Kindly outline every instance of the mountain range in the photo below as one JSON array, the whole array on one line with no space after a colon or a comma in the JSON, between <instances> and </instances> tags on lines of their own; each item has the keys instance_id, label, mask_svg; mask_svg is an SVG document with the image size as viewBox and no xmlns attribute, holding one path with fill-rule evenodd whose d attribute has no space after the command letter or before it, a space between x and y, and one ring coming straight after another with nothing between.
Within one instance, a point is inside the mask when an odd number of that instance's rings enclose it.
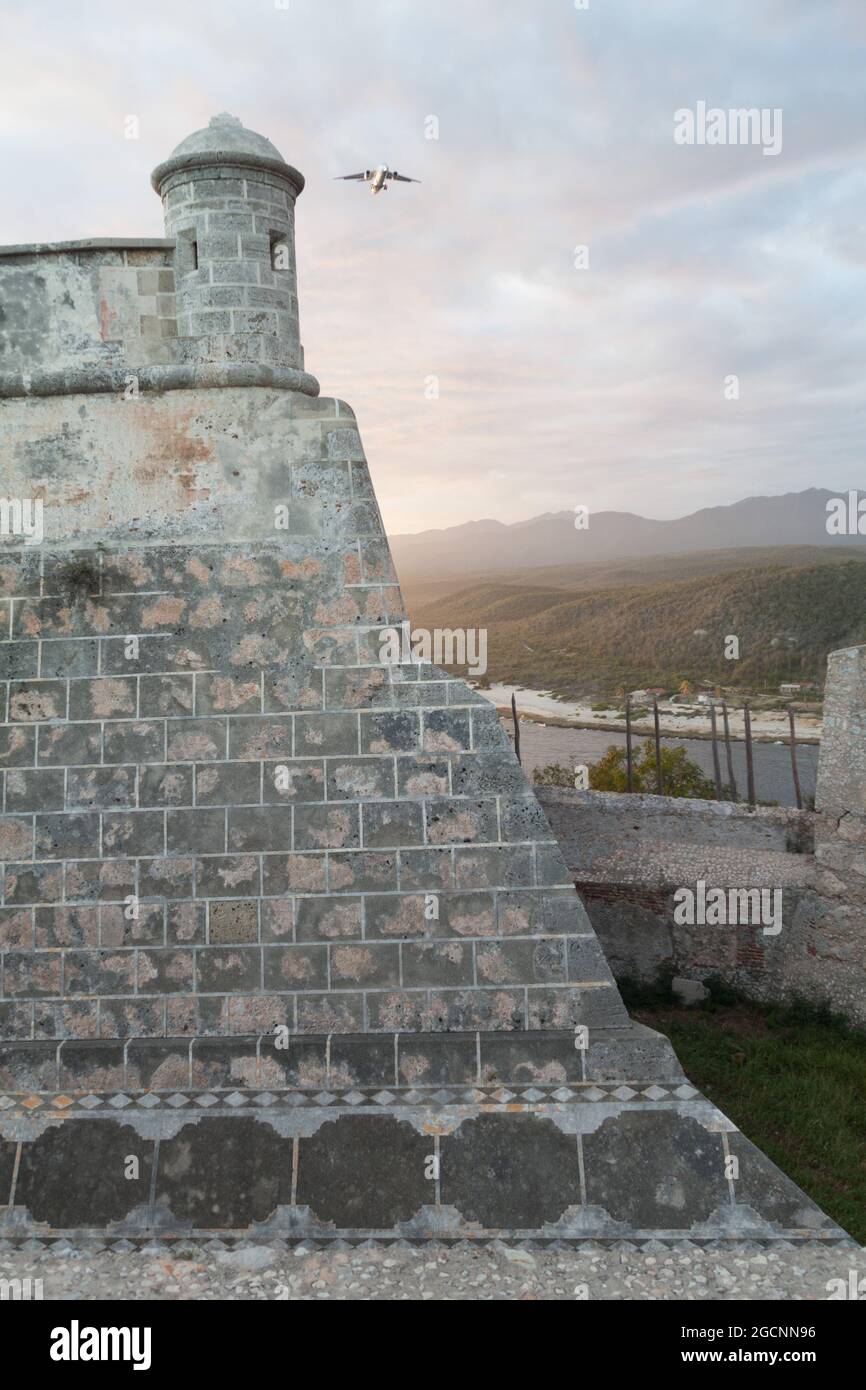
<instances>
[{"instance_id":1,"label":"mountain range","mask_svg":"<svg viewBox=\"0 0 866 1390\"><path fill-rule=\"evenodd\" d=\"M587 529L576 529L574 511L549 513L509 525L489 518L442 529L390 536L392 552L401 580L439 579L554 566L630 560L636 557L671 556L754 547L805 546L849 547L866 545L866 535L831 536L827 531L827 503L834 498L847 498L848 490L811 489L774 496L751 497L730 505L702 509L674 520L653 520L629 512L603 511L590 514Z\"/></svg>"}]
</instances>

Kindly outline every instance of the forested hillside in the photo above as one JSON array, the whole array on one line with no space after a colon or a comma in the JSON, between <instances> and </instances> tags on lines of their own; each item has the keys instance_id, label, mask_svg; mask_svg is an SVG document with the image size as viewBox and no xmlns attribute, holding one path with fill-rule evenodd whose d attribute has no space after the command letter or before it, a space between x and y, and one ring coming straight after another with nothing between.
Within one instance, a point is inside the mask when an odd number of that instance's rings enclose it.
<instances>
[{"instance_id":1,"label":"forested hillside","mask_svg":"<svg viewBox=\"0 0 866 1390\"><path fill-rule=\"evenodd\" d=\"M822 680L827 653L843 645L866 642L866 561L728 569L673 581L583 589L556 583L532 583L526 571L517 583L499 579L447 593L406 586L412 625L427 628L486 628L488 632L488 681L548 690L565 697L612 694L619 688L658 685L673 689L688 679L775 692L781 681ZM731 634L739 638L739 661L725 659L725 638Z\"/></svg>"}]
</instances>

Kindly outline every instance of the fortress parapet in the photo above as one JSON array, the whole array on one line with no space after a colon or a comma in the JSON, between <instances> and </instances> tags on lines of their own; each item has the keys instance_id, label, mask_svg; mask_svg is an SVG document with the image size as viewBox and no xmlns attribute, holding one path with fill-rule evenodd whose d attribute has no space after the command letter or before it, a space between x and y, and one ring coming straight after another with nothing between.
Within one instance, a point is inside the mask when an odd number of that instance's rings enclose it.
<instances>
[{"instance_id":1,"label":"fortress parapet","mask_svg":"<svg viewBox=\"0 0 866 1390\"><path fill-rule=\"evenodd\" d=\"M283 159L272 143L224 113L183 141L153 173L152 184L164 201L166 239L101 239L0 248L0 397L244 385L268 386L318 395L318 382L305 371L299 331L293 204L304 186L303 176Z\"/></svg>"}]
</instances>

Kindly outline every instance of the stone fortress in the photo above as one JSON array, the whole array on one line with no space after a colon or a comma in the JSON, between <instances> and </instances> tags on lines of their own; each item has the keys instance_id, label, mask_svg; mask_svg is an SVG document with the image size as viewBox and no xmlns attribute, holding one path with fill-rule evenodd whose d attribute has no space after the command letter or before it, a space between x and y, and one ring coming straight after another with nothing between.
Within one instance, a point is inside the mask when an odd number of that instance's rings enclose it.
<instances>
[{"instance_id":1,"label":"stone fortress","mask_svg":"<svg viewBox=\"0 0 866 1390\"><path fill-rule=\"evenodd\" d=\"M293 209L305 182L268 141L223 115L181 143L152 179L164 203L167 239L17 246L0 250L0 447L7 504L42 501L45 535L0 537L3 595L0 862L0 1242L83 1240L112 1246L196 1237L301 1240L844 1240L848 1238L686 1081L667 1039L631 1022L555 839L488 702L435 667L382 664L381 636L406 618L354 416L345 403L320 397L300 348Z\"/></svg>"}]
</instances>

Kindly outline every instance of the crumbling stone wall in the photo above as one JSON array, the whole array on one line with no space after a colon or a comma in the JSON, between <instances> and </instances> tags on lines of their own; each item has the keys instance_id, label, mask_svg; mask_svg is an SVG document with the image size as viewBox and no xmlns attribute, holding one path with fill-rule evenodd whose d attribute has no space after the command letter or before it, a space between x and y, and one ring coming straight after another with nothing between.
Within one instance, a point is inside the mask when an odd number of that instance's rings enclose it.
<instances>
[{"instance_id":1,"label":"crumbling stone wall","mask_svg":"<svg viewBox=\"0 0 866 1390\"><path fill-rule=\"evenodd\" d=\"M749 808L722 802L539 788L538 795L563 852L615 976L650 982L666 972L701 980L716 975L755 999L768 1002L800 995L817 1002L827 1002L857 1022L866 1022L866 940L856 908L858 854L856 841L842 840L825 812L817 815L788 808ZM676 889L694 886L701 879L708 887L781 889L783 928L778 935L765 934L760 925L687 925L674 922ZM847 805L860 783L855 774L847 783L834 775L835 753L827 761L822 747L823 783L838 787ZM843 866L853 879L852 891L827 865ZM846 815L840 822L850 834L857 823ZM827 692L836 685L832 658ZM853 692L855 681L841 687Z\"/></svg>"},{"instance_id":2,"label":"crumbling stone wall","mask_svg":"<svg viewBox=\"0 0 866 1390\"><path fill-rule=\"evenodd\" d=\"M833 998L856 1017L866 1018L866 645L829 654L824 704L824 721L816 796L814 885L802 907L803 950L791 969L792 981L815 986L823 979L832 982Z\"/></svg>"}]
</instances>

